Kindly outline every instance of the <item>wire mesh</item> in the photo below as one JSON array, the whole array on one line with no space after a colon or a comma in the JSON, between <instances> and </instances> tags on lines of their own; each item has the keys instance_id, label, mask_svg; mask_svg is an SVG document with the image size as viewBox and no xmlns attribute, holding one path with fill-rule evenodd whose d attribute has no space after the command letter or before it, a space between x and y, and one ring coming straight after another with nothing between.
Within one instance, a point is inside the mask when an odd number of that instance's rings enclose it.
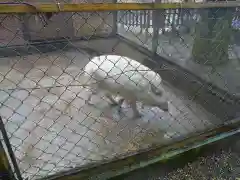
<instances>
[{"instance_id":1,"label":"wire mesh","mask_svg":"<svg viewBox=\"0 0 240 180\"><path fill-rule=\"evenodd\" d=\"M159 28L157 34L158 42L153 46L157 46L157 48L153 49L152 39L155 39L154 35L153 16L154 11L147 11L145 15L139 16L136 11L120 15L119 24L119 34L150 50L155 50L158 54L192 72L202 78L233 94L238 94L239 83L237 82L239 57L238 49L239 23L239 11L237 7L232 9L217 9L211 10L207 9L203 10L189 9L177 9L161 11L156 12L157 18L160 22L155 22ZM200 63L194 63L192 55L194 50L192 49L199 40L207 49L206 44L210 44L213 46L211 51L203 50L202 59ZM213 56L217 48L221 51L229 51L226 53L229 57L223 59L230 62L226 64L228 65L218 66L214 64L221 64L221 59L217 58L211 61L207 57L203 57L209 52L209 56ZM225 34L229 45L225 50L221 49L220 44L222 34ZM143 18L137 22L143 25L132 25L131 23L136 21L139 18ZM216 22L222 20L226 23L217 26Z\"/></svg>"},{"instance_id":2,"label":"wire mesh","mask_svg":"<svg viewBox=\"0 0 240 180\"><path fill-rule=\"evenodd\" d=\"M186 138L192 133L202 132L210 128L216 127L223 123L223 119L203 107L195 101L194 97L190 97L160 77L157 72L161 75L167 70L155 61L155 69L150 69L137 62L145 64L155 60L129 45L121 37L135 43L138 47L142 47L176 64L185 69L225 90L230 94L238 95L239 60L238 48L238 10L232 9L213 9L209 10L181 9L174 10L157 10L135 11L58 13L46 18L44 22L39 15L29 14L22 15L12 14L0 14L1 49L0 70L0 114L3 120L23 178L35 179L48 176L57 172L123 155L156 145L162 145L174 141L180 137ZM210 55L213 51L224 52L219 55L213 53L217 61L228 52L228 57L221 64L215 63L195 62L193 57L198 57L205 51L204 58L208 61L215 60ZM106 65L98 64L88 64L93 57L107 54L122 56L118 57L109 56L94 62L109 63ZM201 49L209 44L212 52L206 50L193 53L193 47L198 43ZM84 70L87 64L92 68L97 67L100 74ZM135 112L134 101L137 101L137 109L142 116L132 118ZM168 101L168 109L161 104ZM114 101L109 96L109 90L113 95ZM90 104L88 101L91 94L93 94ZM111 101L117 104L117 106L111 106ZM177 69L169 69L173 74ZM212 27L213 23L222 25ZM222 46L222 40L228 43ZM87 76L92 81L86 81ZM217 107L219 104L210 104ZM203 29L208 29L207 34Z\"/></svg>"}]
</instances>

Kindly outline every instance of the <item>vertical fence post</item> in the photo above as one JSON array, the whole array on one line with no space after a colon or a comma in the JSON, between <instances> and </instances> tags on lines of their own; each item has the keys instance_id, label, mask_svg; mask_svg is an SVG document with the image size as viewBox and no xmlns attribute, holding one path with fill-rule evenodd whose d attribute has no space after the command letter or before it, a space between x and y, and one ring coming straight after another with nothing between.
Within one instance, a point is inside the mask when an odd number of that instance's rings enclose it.
<instances>
[{"instance_id":1,"label":"vertical fence post","mask_svg":"<svg viewBox=\"0 0 240 180\"><path fill-rule=\"evenodd\" d=\"M141 33L140 19L141 17L140 12L138 9L136 12L136 22L137 32L136 30L137 34Z\"/></svg>"},{"instance_id":2,"label":"vertical fence post","mask_svg":"<svg viewBox=\"0 0 240 180\"><path fill-rule=\"evenodd\" d=\"M152 15L152 26L153 30L152 43L152 58L155 59L157 55L157 51L159 46L159 37L160 39L159 32L161 28L163 34L165 30L165 9L162 10L153 10ZM156 3L160 3L162 1L160 0L155 0ZM159 66L162 66L159 61Z\"/></svg>"},{"instance_id":3,"label":"vertical fence post","mask_svg":"<svg viewBox=\"0 0 240 180\"><path fill-rule=\"evenodd\" d=\"M17 163L15 155L12 149L11 144L8 137L6 130L4 126L3 120L2 119L0 115L0 131L1 133L9 155L14 169L14 171L16 175L18 180L22 180L22 178L20 170ZM3 169L5 166L5 168L10 176L11 175L12 178L10 179L16 179L13 174L12 169L10 165L4 149L2 143L0 143L0 148L1 152L0 159L1 160L0 165L2 166L1 162L2 164L3 162Z\"/></svg>"},{"instance_id":4,"label":"vertical fence post","mask_svg":"<svg viewBox=\"0 0 240 180\"><path fill-rule=\"evenodd\" d=\"M157 54L158 43L159 35L159 24L157 18L158 20L158 10L153 10L152 23L153 32L152 41L152 51L154 55Z\"/></svg>"},{"instance_id":5,"label":"vertical fence post","mask_svg":"<svg viewBox=\"0 0 240 180\"><path fill-rule=\"evenodd\" d=\"M130 11L128 11L130 10L126 11L125 20L125 27L126 25L129 29L129 23L130 15Z\"/></svg>"},{"instance_id":6,"label":"vertical fence post","mask_svg":"<svg viewBox=\"0 0 240 180\"><path fill-rule=\"evenodd\" d=\"M140 33L144 32L143 31L143 15L142 17L143 12L141 11L139 11L139 15L140 19L139 18L140 28Z\"/></svg>"},{"instance_id":7,"label":"vertical fence post","mask_svg":"<svg viewBox=\"0 0 240 180\"><path fill-rule=\"evenodd\" d=\"M131 16L130 22L130 26L133 27L134 25L134 15L132 9L130 14Z\"/></svg>"},{"instance_id":8,"label":"vertical fence post","mask_svg":"<svg viewBox=\"0 0 240 180\"><path fill-rule=\"evenodd\" d=\"M12 173L11 167L8 160L6 153L3 146L2 141L0 141L0 179L3 180L14 180L15 178L13 172Z\"/></svg>"},{"instance_id":9,"label":"vertical fence post","mask_svg":"<svg viewBox=\"0 0 240 180\"><path fill-rule=\"evenodd\" d=\"M165 19L166 18L161 18L164 17L164 11L166 10L153 10L152 15L152 26L153 30L152 43L152 50L154 57L157 53L158 45L159 35L159 31L161 27L163 32L164 27ZM160 3L162 1L160 0L155 0L156 3Z\"/></svg>"},{"instance_id":10,"label":"vertical fence post","mask_svg":"<svg viewBox=\"0 0 240 180\"><path fill-rule=\"evenodd\" d=\"M11 167L5 150L3 144L4 141L5 143L5 139L7 135L6 134L6 133L3 122L1 116L0 119L0 126L1 138L4 138L0 140L0 179L3 180L14 180L16 179L13 172ZM7 147L7 144L6 145Z\"/></svg>"},{"instance_id":11,"label":"vertical fence post","mask_svg":"<svg viewBox=\"0 0 240 180\"><path fill-rule=\"evenodd\" d=\"M118 11L112 11L113 15L113 24L112 31L112 35L117 35L118 31ZM113 0L112 3L116 3L119 1L117 0ZM121 13L120 14L121 16Z\"/></svg>"},{"instance_id":12,"label":"vertical fence post","mask_svg":"<svg viewBox=\"0 0 240 180\"><path fill-rule=\"evenodd\" d=\"M143 19L144 17L143 21L143 25L144 31L146 31L145 27L146 29L146 11L143 11Z\"/></svg>"},{"instance_id":13,"label":"vertical fence post","mask_svg":"<svg viewBox=\"0 0 240 180\"><path fill-rule=\"evenodd\" d=\"M23 35L24 40L28 42L29 40L30 42L31 37L30 32L28 26L28 19L29 17L25 14L21 15L19 15L21 20L21 28Z\"/></svg>"},{"instance_id":14,"label":"vertical fence post","mask_svg":"<svg viewBox=\"0 0 240 180\"><path fill-rule=\"evenodd\" d=\"M147 10L146 13L146 37L147 37L149 33L149 29L150 15L150 11L152 10Z\"/></svg>"},{"instance_id":15,"label":"vertical fence post","mask_svg":"<svg viewBox=\"0 0 240 180\"><path fill-rule=\"evenodd\" d=\"M28 18L30 17L27 17L27 14L22 14L24 15L19 15L19 17L21 20L21 28L23 35L24 40L28 42L30 39L31 38L30 33L28 27L27 23L28 25ZM23 3L23 0L20 0L20 3L22 1Z\"/></svg>"}]
</instances>

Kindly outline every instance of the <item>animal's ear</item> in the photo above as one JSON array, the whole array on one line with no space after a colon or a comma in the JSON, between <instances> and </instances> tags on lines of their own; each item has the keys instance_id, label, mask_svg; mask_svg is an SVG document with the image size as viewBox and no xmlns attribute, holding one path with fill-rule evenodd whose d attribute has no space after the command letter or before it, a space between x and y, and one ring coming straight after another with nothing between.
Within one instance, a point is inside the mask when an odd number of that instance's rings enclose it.
<instances>
[{"instance_id":1,"label":"animal's ear","mask_svg":"<svg viewBox=\"0 0 240 180\"><path fill-rule=\"evenodd\" d=\"M154 94L160 96L162 96L163 92L159 89L157 89L152 83L151 85L151 89Z\"/></svg>"}]
</instances>

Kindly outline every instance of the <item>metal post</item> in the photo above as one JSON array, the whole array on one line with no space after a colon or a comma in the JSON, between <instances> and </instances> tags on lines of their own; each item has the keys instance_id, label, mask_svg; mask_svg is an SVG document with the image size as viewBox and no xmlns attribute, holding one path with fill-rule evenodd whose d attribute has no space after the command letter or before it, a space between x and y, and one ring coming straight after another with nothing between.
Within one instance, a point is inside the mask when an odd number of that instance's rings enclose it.
<instances>
[{"instance_id":1,"label":"metal post","mask_svg":"<svg viewBox=\"0 0 240 180\"><path fill-rule=\"evenodd\" d=\"M165 26L165 10L153 10L152 19L153 34L152 41L152 51L155 56L157 53L158 44L159 36L159 31L161 28L163 33ZM161 3L161 0L155 0L156 3Z\"/></svg>"},{"instance_id":2,"label":"metal post","mask_svg":"<svg viewBox=\"0 0 240 180\"><path fill-rule=\"evenodd\" d=\"M23 35L24 40L28 42L30 41L31 37L30 32L28 26L28 22L29 16L28 16L25 14L21 15L19 15L21 20L21 26L22 24L21 28Z\"/></svg>"},{"instance_id":3,"label":"metal post","mask_svg":"<svg viewBox=\"0 0 240 180\"><path fill-rule=\"evenodd\" d=\"M158 43L159 35L159 24L157 18L158 20L158 13L157 11L159 10L153 10L153 14L152 19L153 17L152 22L153 31L152 42L152 50L153 54L157 54Z\"/></svg>"},{"instance_id":4,"label":"metal post","mask_svg":"<svg viewBox=\"0 0 240 180\"><path fill-rule=\"evenodd\" d=\"M8 153L10 157L11 161L13 165L14 171L16 174L18 180L22 180L22 176L21 175L20 170L17 163L14 152L13 152L9 139L2 119L0 115L0 129L3 139L4 142L7 148ZM15 176L14 175L11 169L11 167L9 163L8 159L4 150L2 143L0 143L1 156L0 157L0 165L4 164L3 165L3 172L5 167L5 172L9 174L12 178L10 179L17 179L13 177Z\"/></svg>"},{"instance_id":5,"label":"metal post","mask_svg":"<svg viewBox=\"0 0 240 180\"><path fill-rule=\"evenodd\" d=\"M14 180L15 178L13 173L11 169L11 167L8 160L6 153L3 147L2 141L0 141L0 179L3 180L9 180L13 179Z\"/></svg>"},{"instance_id":6,"label":"metal post","mask_svg":"<svg viewBox=\"0 0 240 180\"><path fill-rule=\"evenodd\" d=\"M114 35L117 35L118 31L118 11L114 11L112 12L113 14L113 22L112 33L110 34ZM118 0L113 0L112 3L117 3Z\"/></svg>"}]
</instances>

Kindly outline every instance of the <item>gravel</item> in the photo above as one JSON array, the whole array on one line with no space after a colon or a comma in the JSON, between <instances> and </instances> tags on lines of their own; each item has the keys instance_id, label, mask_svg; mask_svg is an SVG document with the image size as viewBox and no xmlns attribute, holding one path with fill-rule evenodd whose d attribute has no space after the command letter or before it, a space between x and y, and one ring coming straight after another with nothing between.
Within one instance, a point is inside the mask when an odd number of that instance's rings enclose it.
<instances>
[{"instance_id":1,"label":"gravel","mask_svg":"<svg viewBox=\"0 0 240 180\"><path fill-rule=\"evenodd\" d=\"M175 159L173 163L159 164L152 165L129 173L112 179L117 180L131 180L135 179L142 180L240 180L240 145L239 134L236 137L224 140L224 142L216 144L211 145L208 150L201 154L201 156L193 158L189 153L187 159L177 160L178 166ZM184 162L192 160L192 161L186 164Z\"/></svg>"},{"instance_id":2,"label":"gravel","mask_svg":"<svg viewBox=\"0 0 240 180\"><path fill-rule=\"evenodd\" d=\"M231 151L233 150L229 150L227 151L220 151L222 152L216 154L212 154L211 156L202 157L198 158L198 160L188 164L184 167L176 170L167 174L167 175L163 177L151 178L152 180L154 179L171 180L237 180L238 176L240 180L240 152L238 153Z\"/></svg>"}]
</instances>

